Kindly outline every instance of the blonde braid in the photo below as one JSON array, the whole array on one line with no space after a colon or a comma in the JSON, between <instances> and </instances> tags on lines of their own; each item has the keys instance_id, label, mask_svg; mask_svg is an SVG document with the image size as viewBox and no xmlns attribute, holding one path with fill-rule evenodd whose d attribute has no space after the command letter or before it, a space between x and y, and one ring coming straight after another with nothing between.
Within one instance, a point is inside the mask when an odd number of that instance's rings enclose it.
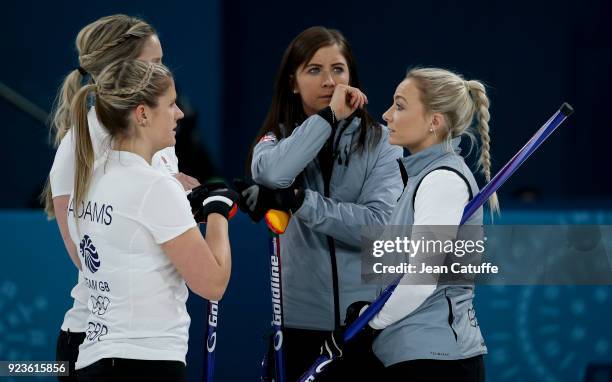
<instances>
[{"instance_id":1,"label":"blonde braid","mask_svg":"<svg viewBox=\"0 0 612 382\"><path fill-rule=\"evenodd\" d=\"M105 43L96 49L80 56L79 57L79 62L86 65L88 61L97 59L99 55L101 55L105 53L112 48L113 48L122 44L129 39L133 37L140 38L146 36L146 33L149 33L151 27L146 23L142 21L139 21L128 29L127 31L114 40Z\"/></svg>"},{"instance_id":2,"label":"blonde braid","mask_svg":"<svg viewBox=\"0 0 612 382\"><path fill-rule=\"evenodd\" d=\"M110 42L104 44L100 47L93 51L89 53L79 56L79 62L86 65L85 63L92 59L95 59L98 55L102 54L108 50L108 49L112 48L121 44L131 36L124 34L117 39Z\"/></svg>"},{"instance_id":3,"label":"blonde braid","mask_svg":"<svg viewBox=\"0 0 612 382\"><path fill-rule=\"evenodd\" d=\"M130 28L124 35L130 36L141 37L142 37L142 30L147 28L149 25L143 21L139 21L131 27Z\"/></svg>"},{"instance_id":4,"label":"blonde braid","mask_svg":"<svg viewBox=\"0 0 612 382\"><path fill-rule=\"evenodd\" d=\"M138 93L147 87L150 81L154 71L155 64L151 63L147 63L147 69L142 79L137 85L130 87L108 90L103 88L102 84L98 85L96 90L98 95L107 96L128 95Z\"/></svg>"},{"instance_id":5,"label":"blonde braid","mask_svg":"<svg viewBox=\"0 0 612 382\"><path fill-rule=\"evenodd\" d=\"M481 167L487 183L491 181L491 164L490 145L489 126L490 114L488 109L490 104L486 92L484 85L478 81L472 80L470 81L466 81L466 86L474 102L474 108L477 115L478 121L477 129L481 138L482 143L481 154L479 160L479 164ZM489 199L489 206L492 212L499 213L499 201L495 192Z\"/></svg>"}]
</instances>

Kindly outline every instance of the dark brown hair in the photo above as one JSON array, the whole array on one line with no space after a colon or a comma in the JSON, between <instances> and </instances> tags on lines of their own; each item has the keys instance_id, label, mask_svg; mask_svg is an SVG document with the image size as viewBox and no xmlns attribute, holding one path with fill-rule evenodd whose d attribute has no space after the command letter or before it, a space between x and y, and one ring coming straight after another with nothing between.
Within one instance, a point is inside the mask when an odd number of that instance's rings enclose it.
<instances>
[{"instance_id":1,"label":"dark brown hair","mask_svg":"<svg viewBox=\"0 0 612 382\"><path fill-rule=\"evenodd\" d=\"M307 118L302 106L301 95L293 93L295 76L296 71L303 65L309 62L319 49L328 46L337 45L347 62L350 80L348 85L361 89L361 86L357 72L356 63L348 41L338 30L330 29L320 26L314 26L303 31L289 44L282 58L275 82L274 92L271 104L265 120L251 147L246 166L249 170L254 147L265 134L272 132L280 139L283 135L279 126L283 125L288 135ZM378 143L382 134L380 126L364 107L356 111L354 116L361 118L359 137L355 147L359 152L366 146L367 130L372 129L373 136L370 142L372 146Z\"/></svg>"}]
</instances>

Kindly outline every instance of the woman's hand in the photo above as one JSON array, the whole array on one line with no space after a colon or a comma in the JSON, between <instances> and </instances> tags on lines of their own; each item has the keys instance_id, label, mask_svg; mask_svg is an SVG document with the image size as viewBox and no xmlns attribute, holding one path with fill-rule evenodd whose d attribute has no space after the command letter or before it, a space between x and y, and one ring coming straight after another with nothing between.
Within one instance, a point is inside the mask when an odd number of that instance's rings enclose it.
<instances>
[{"instance_id":1,"label":"woman's hand","mask_svg":"<svg viewBox=\"0 0 612 382\"><path fill-rule=\"evenodd\" d=\"M181 172L178 173L173 176L181 183L181 184L185 190L186 191L188 191L200 186L200 182L195 178L185 174Z\"/></svg>"},{"instance_id":2,"label":"woman's hand","mask_svg":"<svg viewBox=\"0 0 612 382\"><path fill-rule=\"evenodd\" d=\"M350 86L340 84L335 87L329 107L330 106L337 120L341 120L345 119L355 112L356 108L361 108L368 103L366 95L358 89Z\"/></svg>"}]
</instances>

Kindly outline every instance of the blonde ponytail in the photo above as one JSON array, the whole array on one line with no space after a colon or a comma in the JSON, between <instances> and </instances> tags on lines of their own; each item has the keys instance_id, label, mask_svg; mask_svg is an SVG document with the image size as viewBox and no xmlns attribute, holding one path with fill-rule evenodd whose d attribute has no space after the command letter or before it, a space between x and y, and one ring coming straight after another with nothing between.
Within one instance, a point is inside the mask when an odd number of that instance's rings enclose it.
<instances>
[{"instance_id":1,"label":"blonde ponytail","mask_svg":"<svg viewBox=\"0 0 612 382\"><path fill-rule=\"evenodd\" d=\"M54 146L58 147L61 141L71 127L70 104L77 91L81 88L83 80L82 74L76 68L66 76L57 94L53 109L51 125L53 130L52 133ZM49 178L47 178L40 200L44 205L44 210L47 215L48 219L54 218L55 214L51 187Z\"/></svg>"},{"instance_id":2,"label":"blonde ponytail","mask_svg":"<svg viewBox=\"0 0 612 382\"><path fill-rule=\"evenodd\" d=\"M83 77L79 71L75 69L66 76L63 83L58 92L56 102L55 110L53 114L53 118L52 125L55 130L54 144L57 147L69 129L71 121L70 114L70 105L73 98L82 85Z\"/></svg>"},{"instance_id":3,"label":"blonde ponytail","mask_svg":"<svg viewBox=\"0 0 612 382\"><path fill-rule=\"evenodd\" d=\"M87 117L88 109L88 96L90 92L96 88L96 85L91 84L83 87L75 94L71 104L70 113L72 117L72 125L74 126L75 158L74 188L73 193L73 204L75 219L78 214L77 210L81 204L88 189L93 170L94 160L94 152L89 129Z\"/></svg>"},{"instance_id":4,"label":"blonde ponytail","mask_svg":"<svg viewBox=\"0 0 612 382\"><path fill-rule=\"evenodd\" d=\"M44 212L46 213L48 221L55 218L55 213L53 204L53 200L51 186L49 177L47 177L43 190L39 198L40 202L44 205Z\"/></svg>"},{"instance_id":5,"label":"blonde ponytail","mask_svg":"<svg viewBox=\"0 0 612 382\"><path fill-rule=\"evenodd\" d=\"M481 150L481 154L479 160L479 165L482 169L484 175L487 182L491 181L491 162L490 149L489 122L490 118L489 107L489 102L484 85L478 81L473 80L465 82L472 97L477 118L477 130L481 138L482 143ZM499 213L500 209L497 194L493 192L488 201L490 209L493 213Z\"/></svg>"}]
</instances>

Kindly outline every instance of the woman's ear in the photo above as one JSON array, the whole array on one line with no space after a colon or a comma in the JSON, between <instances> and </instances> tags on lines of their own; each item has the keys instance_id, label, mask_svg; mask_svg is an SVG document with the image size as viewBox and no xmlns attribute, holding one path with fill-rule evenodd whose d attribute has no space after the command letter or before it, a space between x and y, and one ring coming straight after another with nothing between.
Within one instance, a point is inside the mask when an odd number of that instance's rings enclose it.
<instances>
[{"instance_id":1,"label":"woman's ear","mask_svg":"<svg viewBox=\"0 0 612 382\"><path fill-rule=\"evenodd\" d=\"M440 113L435 113L432 115L431 126L431 127L434 131L441 132L445 131L446 123L444 116Z\"/></svg>"},{"instance_id":2,"label":"woman's ear","mask_svg":"<svg viewBox=\"0 0 612 382\"><path fill-rule=\"evenodd\" d=\"M139 126L146 126L147 122L148 122L146 113L146 109L145 105L142 105L142 104L137 106L134 110L134 115L136 123Z\"/></svg>"},{"instance_id":3,"label":"woman's ear","mask_svg":"<svg viewBox=\"0 0 612 382\"><path fill-rule=\"evenodd\" d=\"M299 93L299 89L297 87L297 82L294 75L290 75L289 78L289 84L293 94L297 94Z\"/></svg>"}]
</instances>

